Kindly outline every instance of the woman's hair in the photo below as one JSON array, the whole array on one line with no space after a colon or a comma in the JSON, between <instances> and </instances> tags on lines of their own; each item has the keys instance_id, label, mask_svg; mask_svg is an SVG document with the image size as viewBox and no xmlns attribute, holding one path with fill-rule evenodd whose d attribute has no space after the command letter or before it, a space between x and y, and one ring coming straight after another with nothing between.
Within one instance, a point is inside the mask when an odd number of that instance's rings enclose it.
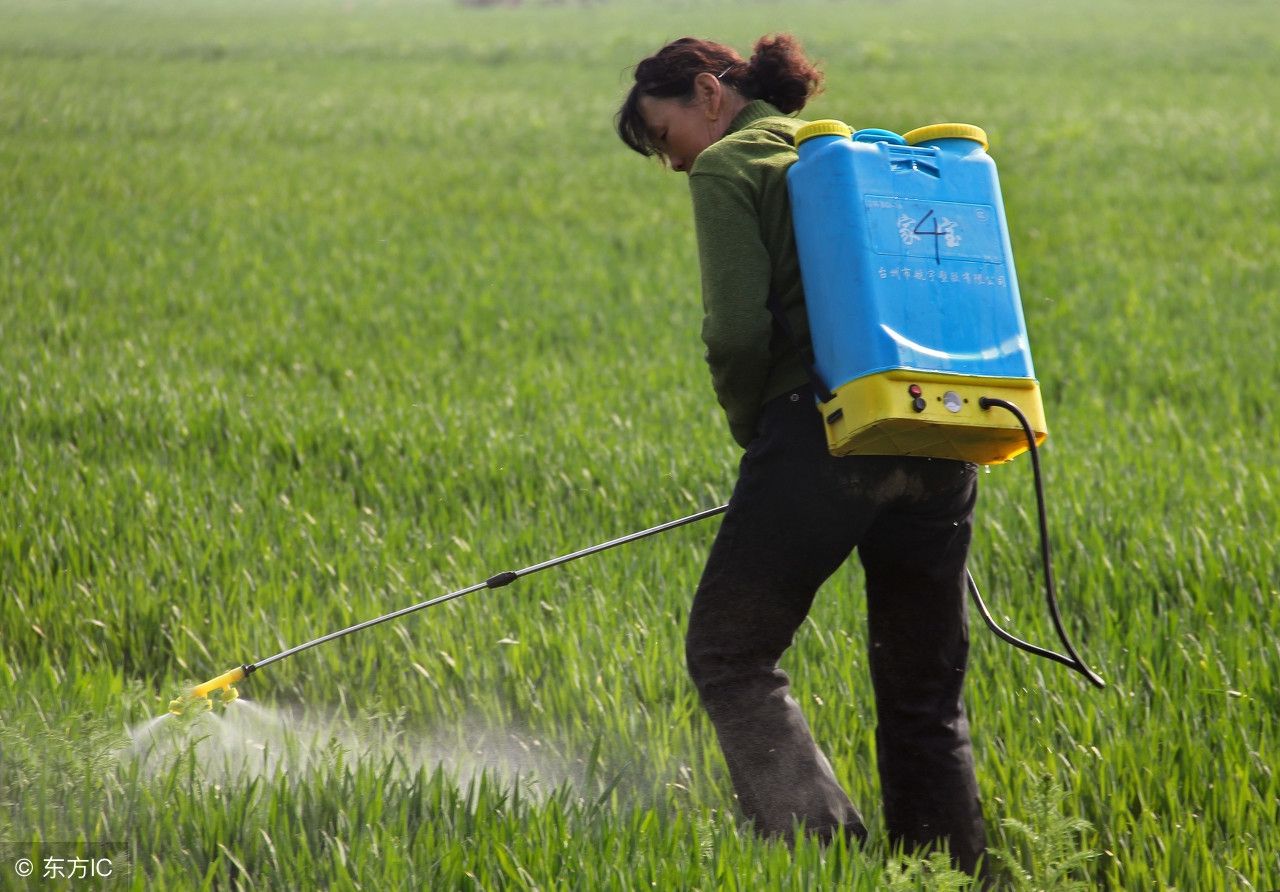
<instances>
[{"instance_id":1,"label":"woman's hair","mask_svg":"<svg viewBox=\"0 0 1280 892\"><path fill-rule=\"evenodd\" d=\"M622 140L635 151L646 156L658 153L648 133L638 105L641 97L692 99L696 76L708 72L750 100L762 99L787 114L801 110L809 98L821 90L823 75L804 55L797 39L788 34L778 34L758 39L750 60L745 60L732 48L718 43L690 37L676 39L635 67L635 82L616 116L617 130Z\"/></svg>"}]
</instances>

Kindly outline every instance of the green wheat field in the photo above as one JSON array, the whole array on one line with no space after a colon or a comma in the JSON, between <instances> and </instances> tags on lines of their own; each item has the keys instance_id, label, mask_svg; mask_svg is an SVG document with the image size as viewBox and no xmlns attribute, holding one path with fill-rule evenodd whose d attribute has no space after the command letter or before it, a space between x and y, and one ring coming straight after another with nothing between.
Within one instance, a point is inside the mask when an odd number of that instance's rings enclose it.
<instances>
[{"instance_id":1,"label":"green wheat field","mask_svg":"<svg viewBox=\"0 0 1280 892\"><path fill-rule=\"evenodd\" d=\"M1000 171L1030 336L1052 433L1043 454L1060 598L1068 628L1108 688L998 642L975 617L968 703L1000 889L1269 890L1280 888L1280 477L1280 119L1280 8L1270 0L1180 0L546 3L480 9L436 1L0 0L0 889L968 889L940 860L890 850L880 816L860 572L855 563L827 582L785 663L816 734L873 831L865 849L759 842L741 822L717 746L683 670L684 617L718 518L698 523L366 630L267 667L239 684L242 701L199 716L156 720L184 688L323 634L552 557L724 503L738 460L702 363L698 275L686 180L627 151L611 128L633 64L675 36L705 35L746 50L761 33L791 30L826 69L829 87L804 114L901 131L944 120L983 125ZM1030 466L1025 458L983 474L972 569L1000 620L1025 638L1057 646L1041 590ZM110 859L110 878L44 876L51 856Z\"/></svg>"}]
</instances>

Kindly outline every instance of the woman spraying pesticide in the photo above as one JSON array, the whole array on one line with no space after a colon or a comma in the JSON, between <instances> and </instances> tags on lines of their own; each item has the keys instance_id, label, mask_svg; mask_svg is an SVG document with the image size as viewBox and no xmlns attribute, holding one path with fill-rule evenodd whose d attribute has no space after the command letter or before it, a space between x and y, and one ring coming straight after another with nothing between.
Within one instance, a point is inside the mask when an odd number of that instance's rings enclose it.
<instances>
[{"instance_id":1,"label":"woman spraying pesticide","mask_svg":"<svg viewBox=\"0 0 1280 892\"><path fill-rule=\"evenodd\" d=\"M856 548L866 573L871 674L878 717L877 742L885 818L892 841L912 848L946 842L957 865L973 873L982 859L985 837L962 693L968 650L965 583L984 620L1001 639L1076 670L1098 687L1104 686L1067 640L1054 595L1036 443L1046 436L995 177L980 127L936 124L901 136L880 130L853 132L840 121L804 123L782 114L800 111L822 80L791 37L781 36L760 40L749 63L722 45L685 37L641 62L617 125L627 145L689 174L702 271L703 333L714 389L744 454L731 502L488 579L310 640L197 685L169 705L178 716L237 699L236 684L261 668L358 631L712 516L725 515L694 598L687 633L687 664L719 737L742 807L762 834L786 837L798 822L819 838L866 838L866 827L815 743L778 664L821 586ZM1019 640L996 625L965 568L976 496L976 463L1004 461L1029 450L1035 472L1047 602L1067 656ZM928 346L938 331L962 347L948 352ZM988 417L993 406L1010 412L1017 426Z\"/></svg>"},{"instance_id":2,"label":"woman spraying pesticide","mask_svg":"<svg viewBox=\"0 0 1280 892\"><path fill-rule=\"evenodd\" d=\"M878 718L876 741L886 823L892 840L913 848L945 841L957 866L973 873L985 849L985 832L962 693L967 660L966 566L976 497L976 466L964 461L888 455L833 456L828 449L805 349L809 331L787 186L787 170L796 159L794 135L804 122L791 118L821 86L822 77L791 36L760 39L749 61L724 45L691 38L677 40L640 62L617 121L620 137L640 154L661 156L672 169L689 175L702 279L703 335L712 383L734 438L744 449L736 484L691 606L686 643L687 666L718 736L742 809L762 835L787 836L797 820L813 835L865 838L866 827L813 738L778 661L806 617L818 588L856 550L866 573L870 665Z\"/></svg>"}]
</instances>

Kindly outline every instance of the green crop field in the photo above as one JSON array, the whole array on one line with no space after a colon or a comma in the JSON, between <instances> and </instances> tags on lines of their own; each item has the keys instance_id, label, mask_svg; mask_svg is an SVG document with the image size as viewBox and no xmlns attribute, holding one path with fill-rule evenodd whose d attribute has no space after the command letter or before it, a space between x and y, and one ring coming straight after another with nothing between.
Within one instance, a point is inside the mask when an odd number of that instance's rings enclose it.
<instances>
[{"instance_id":1,"label":"green crop field","mask_svg":"<svg viewBox=\"0 0 1280 892\"><path fill-rule=\"evenodd\" d=\"M267 667L238 685L244 702L195 717L154 720L183 688L325 633L568 552L724 502L738 459L702 364L698 274L685 179L627 151L611 128L633 64L671 38L695 33L746 48L763 32L792 30L827 71L828 89L804 114L899 131L943 120L983 125L1001 176L1030 336L1052 433L1043 454L1059 592L1068 628L1108 688L1006 646L975 621L968 701L990 833L1008 889L1269 890L1280 888L1280 477L1280 154L1280 11L1272 0L1190 0L544 3L478 9L442 2L0 1L0 888L475 889L942 889L964 884L939 866L890 852L880 823L860 572L853 564L828 582L784 663L819 740L873 830L865 850L758 842L742 825L714 737L683 670L684 616L718 520L711 519L361 632ZM972 570L1001 620L1025 638L1057 645L1041 593L1030 469L1024 458L983 475ZM43 879L46 857L91 854L116 865L106 880ZM29 881L13 865L35 857Z\"/></svg>"}]
</instances>

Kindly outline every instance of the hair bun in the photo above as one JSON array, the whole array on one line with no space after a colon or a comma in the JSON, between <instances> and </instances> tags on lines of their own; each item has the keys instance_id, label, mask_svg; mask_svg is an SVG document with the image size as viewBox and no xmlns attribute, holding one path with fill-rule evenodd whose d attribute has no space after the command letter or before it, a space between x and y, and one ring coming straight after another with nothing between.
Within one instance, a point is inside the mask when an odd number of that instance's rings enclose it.
<instances>
[{"instance_id":1,"label":"hair bun","mask_svg":"<svg viewBox=\"0 0 1280 892\"><path fill-rule=\"evenodd\" d=\"M789 33L763 36L758 40L748 64L748 77L751 96L769 102L785 113L800 111L812 96L821 91L823 79L822 72L806 58L797 39Z\"/></svg>"}]
</instances>

